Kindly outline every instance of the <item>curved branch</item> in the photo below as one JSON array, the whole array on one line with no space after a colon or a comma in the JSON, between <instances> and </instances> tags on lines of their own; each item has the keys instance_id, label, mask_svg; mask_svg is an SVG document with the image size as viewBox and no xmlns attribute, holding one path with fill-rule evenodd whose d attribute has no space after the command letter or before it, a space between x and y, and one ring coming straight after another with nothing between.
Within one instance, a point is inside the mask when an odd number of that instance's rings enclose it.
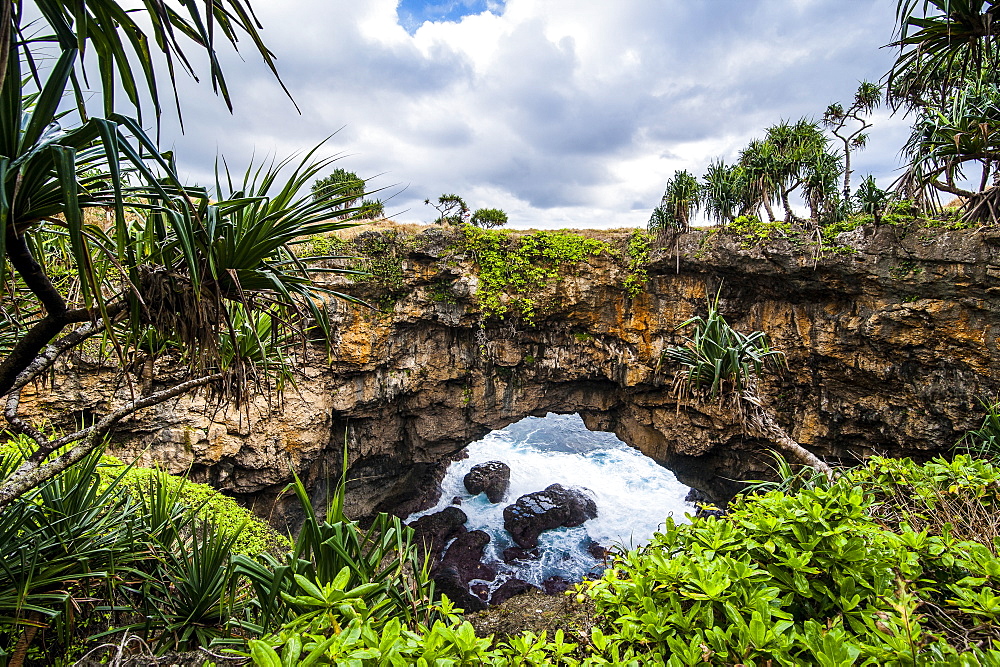
<instances>
[{"instance_id":1,"label":"curved branch","mask_svg":"<svg viewBox=\"0 0 1000 667\"><path fill-rule=\"evenodd\" d=\"M40 447L10 476L0 484L0 510L8 505L22 494L58 474L90 453L99 445L105 435L122 419L143 408L158 404L197 388L220 380L225 376L222 372L190 380L131 402L107 415L95 424L63 438L51 441ZM46 464L41 465L45 458L60 447L70 442L83 440L63 454Z\"/></svg>"}]
</instances>

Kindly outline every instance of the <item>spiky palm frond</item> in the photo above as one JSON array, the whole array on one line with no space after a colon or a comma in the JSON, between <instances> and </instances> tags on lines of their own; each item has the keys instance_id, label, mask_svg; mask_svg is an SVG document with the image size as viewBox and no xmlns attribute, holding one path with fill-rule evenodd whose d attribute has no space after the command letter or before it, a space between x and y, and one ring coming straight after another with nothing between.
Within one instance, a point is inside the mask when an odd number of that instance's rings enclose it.
<instances>
[{"instance_id":1,"label":"spiky palm frond","mask_svg":"<svg viewBox=\"0 0 1000 667\"><path fill-rule=\"evenodd\" d=\"M82 57L72 81L76 99L84 100L79 80L87 80L83 62L89 54L93 54L102 89L103 115L108 117L115 112L116 82L141 119L146 101L151 105L154 116L158 119L162 110L159 87L164 80L170 83L176 107L180 108L174 75L180 70L197 79L190 55L192 45L206 54L212 87L232 110L229 88L217 52L220 43L230 43L235 49L240 39L245 39L278 79L274 56L264 44L260 34L261 27L250 5L243 0L206 0L200 3L163 0L142 0L129 6L117 0L33 0L45 27L32 26L36 36L25 38L26 23L31 17L20 3L11 3L14 7L5 18L10 22L11 47L8 58L37 59L39 49L55 43L61 51L78 50ZM3 78L0 73L0 86L5 88L11 80L16 88L20 79ZM0 44L0 51L8 53L8 44ZM165 64L166 76L160 70Z\"/></svg>"},{"instance_id":2,"label":"spiky palm frond","mask_svg":"<svg viewBox=\"0 0 1000 667\"><path fill-rule=\"evenodd\" d=\"M899 53L888 76L889 101L896 105L929 102L939 104L948 98L954 89L969 81L979 81L983 74L995 73L1000 65L1000 49L997 44L1000 33L1000 4L993 0L898 0L896 14L898 28L897 39L889 45L899 49Z\"/></svg>"}]
</instances>

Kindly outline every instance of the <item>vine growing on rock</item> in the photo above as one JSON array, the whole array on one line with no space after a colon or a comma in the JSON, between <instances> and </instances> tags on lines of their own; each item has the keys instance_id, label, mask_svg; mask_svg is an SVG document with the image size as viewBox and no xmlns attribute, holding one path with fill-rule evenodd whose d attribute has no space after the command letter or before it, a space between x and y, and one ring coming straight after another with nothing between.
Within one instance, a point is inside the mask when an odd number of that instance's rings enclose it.
<instances>
[{"instance_id":1,"label":"vine growing on rock","mask_svg":"<svg viewBox=\"0 0 1000 667\"><path fill-rule=\"evenodd\" d=\"M589 257L612 252L607 242L566 231L542 231L520 236L506 232L482 229L467 225L462 228L460 250L472 255L478 267L479 279L477 298L484 318L516 315L533 326L538 310L545 305L539 303L540 294L550 285L562 279L561 269L567 265L583 262Z\"/></svg>"}]
</instances>

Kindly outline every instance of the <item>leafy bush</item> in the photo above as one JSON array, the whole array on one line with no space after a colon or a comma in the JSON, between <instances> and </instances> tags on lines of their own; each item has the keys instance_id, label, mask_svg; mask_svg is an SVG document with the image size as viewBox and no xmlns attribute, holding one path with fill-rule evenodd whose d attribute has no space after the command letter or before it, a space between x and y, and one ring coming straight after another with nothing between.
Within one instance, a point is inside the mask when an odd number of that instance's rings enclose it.
<instances>
[{"instance_id":1,"label":"leafy bush","mask_svg":"<svg viewBox=\"0 0 1000 667\"><path fill-rule=\"evenodd\" d=\"M482 208L476 210L472 215L470 222L474 226L486 229L499 227L507 225L508 220L508 216L502 209Z\"/></svg>"},{"instance_id":2,"label":"leafy bush","mask_svg":"<svg viewBox=\"0 0 1000 667\"><path fill-rule=\"evenodd\" d=\"M959 654L987 649L979 655L994 665L1000 652L988 648L1000 635L1000 561L984 543L959 540L939 523L940 535L907 523L938 505L900 505L895 493L872 494L874 490L906 483L918 497L955 486L954 493L995 495L1000 470L961 456L953 462L938 460L922 467L906 461L877 458L827 488L811 488L794 495L774 491L737 502L726 519L709 518L678 526L670 520L649 546L623 554L601 580L585 585L600 612L613 621L614 633L607 641L673 664L782 664L791 665L878 664L982 664Z\"/></svg>"}]
</instances>

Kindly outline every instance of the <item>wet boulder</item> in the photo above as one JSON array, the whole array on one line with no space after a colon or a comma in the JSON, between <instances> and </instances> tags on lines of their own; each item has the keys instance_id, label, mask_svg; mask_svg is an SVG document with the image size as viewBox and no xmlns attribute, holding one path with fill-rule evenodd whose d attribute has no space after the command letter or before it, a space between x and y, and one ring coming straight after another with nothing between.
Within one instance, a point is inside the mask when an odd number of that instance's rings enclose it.
<instances>
[{"instance_id":1,"label":"wet boulder","mask_svg":"<svg viewBox=\"0 0 1000 667\"><path fill-rule=\"evenodd\" d=\"M561 576L556 575L546 579L543 583L543 589L546 594L551 595L557 595L563 593L574 585L571 581Z\"/></svg>"},{"instance_id":2,"label":"wet boulder","mask_svg":"<svg viewBox=\"0 0 1000 667\"><path fill-rule=\"evenodd\" d=\"M495 578L497 572L493 567L482 562L486 546L491 540L490 536L482 530L467 531L457 536L448 548L443 557L441 563L442 568L454 568L458 573L462 581L467 584L472 580L480 580L489 581Z\"/></svg>"},{"instance_id":3,"label":"wet boulder","mask_svg":"<svg viewBox=\"0 0 1000 667\"><path fill-rule=\"evenodd\" d=\"M499 605L515 596L524 594L534 590L539 590L537 587L523 580L515 578L511 578L498 587L493 593L490 599L490 605Z\"/></svg>"},{"instance_id":4,"label":"wet boulder","mask_svg":"<svg viewBox=\"0 0 1000 667\"><path fill-rule=\"evenodd\" d=\"M539 560L542 554L539 548L508 547L503 550L502 555L504 562L508 564L512 564L516 561L524 561Z\"/></svg>"},{"instance_id":5,"label":"wet boulder","mask_svg":"<svg viewBox=\"0 0 1000 667\"><path fill-rule=\"evenodd\" d=\"M474 466L465 476L463 482L467 491L474 495L484 492L491 503L497 503L501 501L509 486L510 476L511 471L508 465L500 461L489 461Z\"/></svg>"},{"instance_id":6,"label":"wet boulder","mask_svg":"<svg viewBox=\"0 0 1000 667\"><path fill-rule=\"evenodd\" d=\"M451 506L439 512L423 516L407 525L415 530L415 544L420 548L426 549L432 568L439 562L441 554L448 542L466 531L464 524L467 520L467 514L457 507Z\"/></svg>"},{"instance_id":7,"label":"wet boulder","mask_svg":"<svg viewBox=\"0 0 1000 667\"><path fill-rule=\"evenodd\" d=\"M518 545L526 548L537 547L538 537L543 531L559 527L576 527L597 516L596 503L585 491L573 488L566 488L559 484L552 484L544 490L522 496L513 504L504 509L504 526Z\"/></svg>"},{"instance_id":8,"label":"wet boulder","mask_svg":"<svg viewBox=\"0 0 1000 667\"><path fill-rule=\"evenodd\" d=\"M484 609L488 606L483 600L471 592L467 582L462 580L462 576L454 566L442 567L434 576L436 596L446 595L456 606L467 612L479 611Z\"/></svg>"}]
</instances>

